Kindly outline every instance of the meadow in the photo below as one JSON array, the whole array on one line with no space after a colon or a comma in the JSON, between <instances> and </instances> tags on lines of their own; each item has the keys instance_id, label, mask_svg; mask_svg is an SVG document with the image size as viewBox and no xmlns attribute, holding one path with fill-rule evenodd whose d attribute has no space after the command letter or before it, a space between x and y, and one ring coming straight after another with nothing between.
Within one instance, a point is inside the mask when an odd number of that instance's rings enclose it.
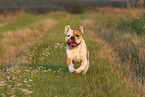
<instances>
[{"instance_id":1,"label":"meadow","mask_svg":"<svg viewBox=\"0 0 145 97\"><path fill-rule=\"evenodd\" d=\"M144 33L145 25L145 14L144 9L127 9L111 8L105 7L107 8L97 8L94 10L90 10L85 12L81 14L71 14L64 12L54 12L42 15L30 14L23 12L16 14L0 15L0 96L3 97L69 97L77 97L81 96L98 97L120 97L124 96L139 97L145 97L145 87L144 83L145 79L145 31ZM76 29L80 25L84 26L84 38L88 47L90 54L90 67L86 75L78 74L70 74L68 68L66 64L66 58L64 36L65 38L64 29L65 25L70 25L72 29ZM75 68L79 66L81 64L75 64Z\"/></svg>"}]
</instances>

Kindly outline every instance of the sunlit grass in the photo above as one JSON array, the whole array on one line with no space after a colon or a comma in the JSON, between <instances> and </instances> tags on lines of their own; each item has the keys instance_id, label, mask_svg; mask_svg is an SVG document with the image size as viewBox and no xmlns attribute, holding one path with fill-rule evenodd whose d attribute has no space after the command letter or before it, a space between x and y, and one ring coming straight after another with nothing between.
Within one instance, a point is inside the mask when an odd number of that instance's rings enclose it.
<instances>
[{"instance_id":1,"label":"sunlit grass","mask_svg":"<svg viewBox=\"0 0 145 97\"><path fill-rule=\"evenodd\" d=\"M34 22L39 21L43 18L37 16L24 13L22 14L20 14L20 15L16 21L2 27L0 27L0 35L2 32L11 31L15 31L19 29L23 29L32 25Z\"/></svg>"},{"instance_id":2,"label":"sunlit grass","mask_svg":"<svg viewBox=\"0 0 145 97\"><path fill-rule=\"evenodd\" d=\"M0 37L1 36L4 37L0 39L1 43L0 41L0 68L6 68L7 66L11 66L11 64L15 63L18 57L19 56L20 56L23 49L27 46L34 43L30 42L32 41L36 41L36 39L40 39L45 33L47 33L48 30L57 24L57 21L52 19L51 19L41 18L43 19L38 19L36 23L36 20L34 24L34 21L33 24L29 25L29 27L25 28L25 27L22 29L18 29L15 31L11 30L10 32L9 30L5 32L1 33Z\"/></svg>"},{"instance_id":3,"label":"sunlit grass","mask_svg":"<svg viewBox=\"0 0 145 97\"><path fill-rule=\"evenodd\" d=\"M122 63L120 62L120 58L116 52L109 43L103 40L96 37L101 33L94 33L98 31L95 27L97 27L97 21L93 22L89 20L88 22L84 21L88 16L94 18L88 18L92 20L94 19L102 22L96 18L92 15L88 14L84 16L80 15L67 15L63 13L53 13L52 16L48 15L49 18L55 19L59 22L45 33L39 40L28 47L24 50L19 57L17 64L19 64L18 67L13 67L9 68L5 71L6 70L0 70L0 96L13 96L30 97L28 96L35 97L39 97L68 96L73 97L86 96L93 97L97 96L102 97L107 96L111 97L134 96L144 96L144 87L139 78L138 78L131 73L126 71L126 70L130 68L128 64L125 69L121 67ZM90 55L90 67L88 71L86 77L81 74L70 74L66 62L66 58L64 36L65 38L64 31L64 26L70 24L72 29L76 29L80 25L84 25L84 38L89 49ZM105 32L109 27L101 28L106 26L104 26L101 22L99 29L103 32L105 28ZM57 16L62 15L60 18L52 17L56 14ZM78 68L79 63L74 66ZM132 80L133 77L136 80ZM109 26L112 27L112 25Z\"/></svg>"}]
</instances>

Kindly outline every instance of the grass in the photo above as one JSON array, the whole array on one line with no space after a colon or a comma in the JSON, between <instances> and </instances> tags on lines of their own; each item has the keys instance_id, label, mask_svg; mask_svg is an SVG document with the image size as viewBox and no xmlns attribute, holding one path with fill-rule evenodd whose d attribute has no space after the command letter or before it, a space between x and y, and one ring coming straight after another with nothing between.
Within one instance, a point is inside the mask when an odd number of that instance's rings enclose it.
<instances>
[{"instance_id":1,"label":"grass","mask_svg":"<svg viewBox=\"0 0 145 97\"><path fill-rule=\"evenodd\" d=\"M31 26L32 24L33 23L40 20L41 19L43 19L37 16L24 13L23 13L21 14L20 15L17 19L18 20L13 21L13 22L2 27L0 27L0 33L8 31L15 31L19 29L25 29L27 27Z\"/></svg>"},{"instance_id":2,"label":"grass","mask_svg":"<svg viewBox=\"0 0 145 97\"><path fill-rule=\"evenodd\" d=\"M71 96L69 97L78 96L93 96L91 97L97 96L102 97L106 96L110 97L111 96L116 97L116 96L120 97L125 96L144 96L144 86L139 77L137 77L131 72L127 72L130 70L130 66L126 64L126 68L123 69L120 54L119 56L120 52L117 52L114 46L110 45L110 41L106 42L104 38L100 37L101 34L105 34L103 32L111 29L115 26L106 27L101 23L107 21L95 17L96 13L95 11L94 14L70 15L65 14L67 13L52 13L47 16L48 19L53 18L59 22L46 31L48 32L37 40L37 42L31 44L31 46L27 46L21 53L18 57L18 61L13 65L20 64L15 67L8 68L0 71L0 92L1 96L14 96L27 97L31 96L32 97L36 96L37 97L42 96L40 97L49 96ZM78 25L83 25L85 29L84 35L83 35L86 42L89 48L90 56L90 67L88 71L86 77L81 74L70 74L68 70L66 63L66 59L64 37L65 37L64 32L64 26L70 24L72 29L75 29ZM112 18L108 17L104 15L109 13L102 14L97 12L97 16L101 15L106 17L104 19ZM61 17L55 19L54 14ZM98 31L97 27L101 32L97 33ZM62 15L65 16L63 19ZM98 23L100 25L98 28ZM96 21L97 19L99 22ZM28 42L31 43L31 41ZM75 64L78 65L80 64Z\"/></svg>"},{"instance_id":3,"label":"grass","mask_svg":"<svg viewBox=\"0 0 145 97\"><path fill-rule=\"evenodd\" d=\"M1 33L0 37L1 36L4 38L0 38L1 43L0 44L0 68L4 67L6 68L7 66L11 66L11 64L15 64L15 61L17 61L17 57L21 55L20 54L27 45L34 44L29 42L31 42L31 41L35 42L36 39L38 39L44 35L47 31L49 29L58 23L56 22L58 21L51 19L46 19L44 16L43 18L41 17L35 16L34 18L37 17L38 17L37 20L34 21L28 18L24 18L27 19L28 19L27 21L26 19L27 23L27 29L26 27L25 29L26 25L22 25L26 23L22 23L22 24L18 26L24 27L23 26L25 27L22 29L17 29L17 25L16 27L14 26L16 28L13 28L18 30L14 31L11 29L11 31L9 31L10 29L7 29L8 31L2 33ZM34 22L30 22L30 25L28 21L29 20ZM17 21L19 25L19 22L23 22L21 21ZM21 18L21 14L20 17L18 18ZM33 16L31 17L33 18Z\"/></svg>"},{"instance_id":4,"label":"grass","mask_svg":"<svg viewBox=\"0 0 145 97\"><path fill-rule=\"evenodd\" d=\"M145 23L143 23L144 16L144 12L142 9L138 9L138 13L136 9L132 10L133 9L129 10L123 9L122 10L118 9L108 9L106 8L105 14L104 12L100 12L97 14L95 13L91 15L90 14L86 20L84 17L84 22L87 27L95 32L96 36L97 37L106 41L110 44L111 44L113 49L119 54L121 61L122 67L125 68L128 64L130 68L128 72L132 71L136 73L136 75L142 77L142 81L143 80L145 71L144 72L145 65L143 64L145 64L143 60L144 60L144 50L145 52L144 41L145 41L143 37L145 37L145 35L143 31L144 30L143 25L144 27ZM136 11L137 13L136 15L135 13ZM105 9L104 7L103 11ZM134 11L134 14L133 12Z\"/></svg>"}]
</instances>

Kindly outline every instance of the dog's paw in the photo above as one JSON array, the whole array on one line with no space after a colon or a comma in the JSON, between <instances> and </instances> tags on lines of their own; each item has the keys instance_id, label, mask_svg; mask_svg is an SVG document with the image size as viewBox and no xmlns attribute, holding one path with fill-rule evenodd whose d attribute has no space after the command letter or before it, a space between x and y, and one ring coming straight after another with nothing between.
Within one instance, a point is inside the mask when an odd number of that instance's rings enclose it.
<instances>
[{"instance_id":1,"label":"dog's paw","mask_svg":"<svg viewBox=\"0 0 145 97\"><path fill-rule=\"evenodd\" d=\"M82 71L82 70L78 68L79 69L75 69L75 73L81 73Z\"/></svg>"},{"instance_id":2,"label":"dog's paw","mask_svg":"<svg viewBox=\"0 0 145 97\"><path fill-rule=\"evenodd\" d=\"M69 72L71 73L75 71L73 65L69 65L68 69L69 67Z\"/></svg>"},{"instance_id":3,"label":"dog's paw","mask_svg":"<svg viewBox=\"0 0 145 97\"><path fill-rule=\"evenodd\" d=\"M68 71L72 74L75 74L76 70L77 69L72 69Z\"/></svg>"}]
</instances>

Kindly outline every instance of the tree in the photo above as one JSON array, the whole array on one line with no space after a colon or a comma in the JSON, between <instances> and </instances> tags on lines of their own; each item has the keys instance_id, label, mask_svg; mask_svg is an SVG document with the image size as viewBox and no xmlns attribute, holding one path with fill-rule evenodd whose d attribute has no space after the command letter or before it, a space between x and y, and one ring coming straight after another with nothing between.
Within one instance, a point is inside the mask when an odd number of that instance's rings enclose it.
<instances>
[{"instance_id":1,"label":"tree","mask_svg":"<svg viewBox=\"0 0 145 97\"><path fill-rule=\"evenodd\" d=\"M82 5L78 3L74 4L70 7L70 13L76 14L80 14L84 12L84 8L83 5Z\"/></svg>"}]
</instances>

